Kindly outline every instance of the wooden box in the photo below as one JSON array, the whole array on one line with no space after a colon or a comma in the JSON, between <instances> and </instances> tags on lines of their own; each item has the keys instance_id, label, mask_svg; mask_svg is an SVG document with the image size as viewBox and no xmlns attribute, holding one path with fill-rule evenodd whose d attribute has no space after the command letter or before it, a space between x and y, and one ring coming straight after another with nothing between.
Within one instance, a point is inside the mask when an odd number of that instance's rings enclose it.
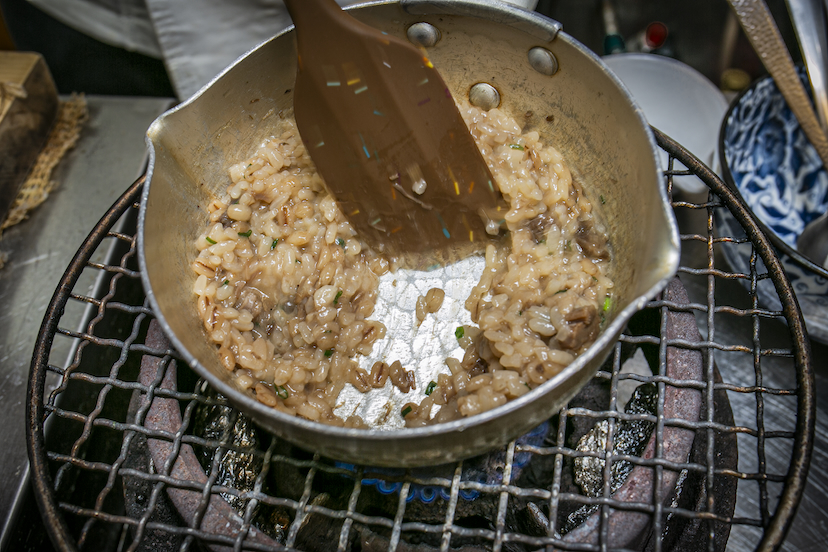
<instances>
[{"instance_id":1,"label":"wooden box","mask_svg":"<svg viewBox=\"0 0 828 552\"><path fill-rule=\"evenodd\" d=\"M58 112L58 100L56 87L43 58L39 54L26 52L0 51L0 224L5 219L13 201L47 139Z\"/></svg>"}]
</instances>

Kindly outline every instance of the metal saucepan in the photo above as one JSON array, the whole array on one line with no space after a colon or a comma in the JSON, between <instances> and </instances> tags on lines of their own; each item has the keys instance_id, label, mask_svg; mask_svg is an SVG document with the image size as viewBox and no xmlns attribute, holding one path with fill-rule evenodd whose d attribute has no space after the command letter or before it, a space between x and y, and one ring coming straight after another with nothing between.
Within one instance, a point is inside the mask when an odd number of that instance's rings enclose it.
<instances>
[{"instance_id":1,"label":"metal saucepan","mask_svg":"<svg viewBox=\"0 0 828 552\"><path fill-rule=\"evenodd\" d=\"M401 38L426 28L420 39L428 45L428 54L456 96L467 96L474 84L488 83L499 91L501 107L527 122L562 153L572 172L593 203L601 199L604 223L609 231L612 251L613 307L596 342L560 374L518 399L476 416L422 428L339 428L285 415L262 404L235 386L207 337L197 313L193 285L194 240L207 224L206 204L228 184L227 166L252 154L260 143L271 136L281 114L290 113L295 72L295 40L290 29L251 51L187 102L161 116L149 129L150 162L139 219L139 256L144 286L154 310L171 341L192 368L264 428L303 447L337 459L372 465L414 466L443 463L476 454L509 441L555 413L598 369L631 315L662 289L677 269L679 256L678 231L663 185L654 139L641 113L626 90L593 53L561 31L559 23L517 8L468 0L405 0L362 5L351 12L363 21ZM387 400L354 398L363 412L386 407Z\"/></svg>"}]
</instances>

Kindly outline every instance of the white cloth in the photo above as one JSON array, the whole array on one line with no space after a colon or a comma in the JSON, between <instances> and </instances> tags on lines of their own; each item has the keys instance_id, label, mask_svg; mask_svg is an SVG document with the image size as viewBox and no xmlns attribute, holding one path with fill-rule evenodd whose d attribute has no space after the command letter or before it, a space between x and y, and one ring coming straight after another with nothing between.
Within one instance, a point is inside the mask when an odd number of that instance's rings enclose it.
<instances>
[{"instance_id":1,"label":"white cloth","mask_svg":"<svg viewBox=\"0 0 828 552\"><path fill-rule=\"evenodd\" d=\"M161 59L162 53L144 0L27 0L33 5L64 24L107 44Z\"/></svg>"},{"instance_id":2,"label":"white cloth","mask_svg":"<svg viewBox=\"0 0 828 552\"><path fill-rule=\"evenodd\" d=\"M102 42L163 59L178 98L183 100L195 93L240 56L290 25L291 21L282 0L28 0L34 5L58 20ZM537 0L504 0L532 10ZM336 0L342 6L364 0Z\"/></svg>"},{"instance_id":3,"label":"white cloth","mask_svg":"<svg viewBox=\"0 0 828 552\"><path fill-rule=\"evenodd\" d=\"M192 1L170 0L145 0L154 24L166 63L167 69L179 98L187 98L197 91L236 59L262 42L270 38L290 25L291 20L282 0L204 0ZM340 5L352 4L359 0L337 0Z\"/></svg>"}]
</instances>

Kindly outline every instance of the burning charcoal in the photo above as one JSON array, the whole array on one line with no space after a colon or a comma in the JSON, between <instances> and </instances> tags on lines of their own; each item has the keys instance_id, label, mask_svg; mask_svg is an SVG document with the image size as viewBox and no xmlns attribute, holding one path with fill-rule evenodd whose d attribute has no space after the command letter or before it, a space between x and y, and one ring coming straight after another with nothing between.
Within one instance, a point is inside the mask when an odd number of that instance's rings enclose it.
<instances>
[{"instance_id":1,"label":"burning charcoal","mask_svg":"<svg viewBox=\"0 0 828 552\"><path fill-rule=\"evenodd\" d=\"M549 519L541 506L533 502L528 502L525 508L515 512L516 524L517 530L528 535L536 537L542 537L547 536L549 527Z\"/></svg>"},{"instance_id":2,"label":"burning charcoal","mask_svg":"<svg viewBox=\"0 0 828 552\"><path fill-rule=\"evenodd\" d=\"M343 522L344 521L312 510L305 517L297 533L296 542L298 549L310 552L326 552L336 548ZM330 495L326 493L321 493L310 499L310 505L335 510L342 509L343 505L333 501Z\"/></svg>"},{"instance_id":3,"label":"burning charcoal","mask_svg":"<svg viewBox=\"0 0 828 552\"><path fill-rule=\"evenodd\" d=\"M566 517L561 529L561 534L566 534L584 523L594 512L598 510L598 505L584 505L572 512Z\"/></svg>"},{"instance_id":4,"label":"burning charcoal","mask_svg":"<svg viewBox=\"0 0 828 552\"><path fill-rule=\"evenodd\" d=\"M506 448L501 448L463 462L462 480L493 486L490 492L460 488L452 522L460 527L494 529L493 520L497 518L500 495L496 486L501 484L507 463ZM402 481L406 476L421 479L443 478L448 482L453 478L456 463L407 470L391 468L366 468L356 511L394 519L398 510ZM451 498L451 488L439 485L425 485L411 483L404 514L404 521L432 524L444 523ZM415 552L440 549L442 536L438 533L428 534L403 532L397 550ZM390 531L385 528L355 524L363 552L371 550L388 550ZM523 473L528 472L535 461L548 457L518 450L512 460L512 482L520 480ZM454 535L449 550L468 552L491 549L491 542L484 539ZM545 422L532 431L517 439L518 446L541 447L546 440L551 424ZM519 543L506 543L502 548L504 552L523 552L528 549ZM510 514L506 520L507 530L512 531L519 520L511 519ZM356 469L353 465L337 462L336 467L352 470Z\"/></svg>"},{"instance_id":5,"label":"burning charcoal","mask_svg":"<svg viewBox=\"0 0 828 552\"><path fill-rule=\"evenodd\" d=\"M640 420L622 420L617 423L614 438L612 455L624 455L637 456L641 454L646 446L654 426L652 422ZM592 456L575 458L575 479L586 496L596 497L603 495L603 481L604 459ZM657 397L657 387L653 384L647 384L637 387L625 410L627 414L655 414ZM609 425L607 420L602 420L580 440L576 448L579 452L590 452L603 454L606 449ZM611 468L610 491L614 492L622 485L633 466L629 461L613 461Z\"/></svg>"},{"instance_id":6,"label":"burning charcoal","mask_svg":"<svg viewBox=\"0 0 828 552\"><path fill-rule=\"evenodd\" d=\"M613 454L639 456L645 448L654 427L652 422L638 420L617 422L615 432ZM574 479L586 496L594 497L603 496L603 487L604 459L590 456L574 458ZM653 383L638 386L625 409L626 414L656 414L657 388ZM582 452L590 452L602 454L606 451L608 426L608 422L604 420L599 422L579 440L575 450ZM594 505L584 505L568 513L562 521L561 533L565 534L581 525L599 508ZM634 466L629 462L617 460L612 462L610 489L613 493L623 484Z\"/></svg>"},{"instance_id":7,"label":"burning charcoal","mask_svg":"<svg viewBox=\"0 0 828 552\"><path fill-rule=\"evenodd\" d=\"M262 460L253 454L258 442L254 427L248 419L228 406L220 405L202 405L196 410L194 433L205 439L220 441L229 435L227 442L230 448L220 452L217 465L218 473L216 484L237 489L241 492L253 490L257 474L262 470ZM216 450L211 447L201 447L199 459L207 474L211 473L214 465L213 456ZM232 507L243 515L247 501L228 493L220 494ZM220 397L214 392L213 397Z\"/></svg>"},{"instance_id":8,"label":"burning charcoal","mask_svg":"<svg viewBox=\"0 0 828 552\"><path fill-rule=\"evenodd\" d=\"M254 521L255 525L268 535L282 544L285 540L292 520L291 513L287 508L275 506L270 508L266 506L258 509Z\"/></svg>"},{"instance_id":9,"label":"burning charcoal","mask_svg":"<svg viewBox=\"0 0 828 552\"><path fill-rule=\"evenodd\" d=\"M197 406L194 418L193 434L199 437L220 442L227 437L228 448L218 453L216 447L196 447L199 461L208 476L216 464L218 472L215 484L237 489L240 493L253 491L257 477L263 468L262 455L255 452L259 446L259 439L252 421L229 406L218 404ZM292 519L292 512L286 508L259 503L254 512L253 523L261 531L280 542L284 542ZM249 501L229 493L219 493L240 516L244 516L245 510ZM223 397L205 386L201 392L206 396L219 399ZM215 465L214 454L220 454Z\"/></svg>"},{"instance_id":10,"label":"burning charcoal","mask_svg":"<svg viewBox=\"0 0 828 552\"><path fill-rule=\"evenodd\" d=\"M146 516L154 484L147 474L154 472L146 435L136 431L129 442L122 468L135 471L136 475L123 474L123 492L125 513L134 520ZM166 531L162 528L147 527L144 531L142 540L136 552L149 552L159 550L179 550L183 543L185 536ZM149 522L162 525L174 525L180 522L174 505L166 493L160 493L148 518ZM129 404L127 419L134 420L142 401L140 392L136 390Z\"/></svg>"},{"instance_id":11,"label":"burning charcoal","mask_svg":"<svg viewBox=\"0 0 828 552\"><path fill-rule=\"evenodd\" d=\"M389 548L389 541L388 537L376 533L368 527L359 527L359 549L363 552L386 552ZM410 544L402 539L394 550L397 552L425 552L442 550L439 544L435 545L430 545L422 543ZM458 547L450 546L447 550L450 552L487 552L492 547L483 545L478 546L465 544ZM457 539L453 538L452 543Z\"/></svg>"}]
</instances>

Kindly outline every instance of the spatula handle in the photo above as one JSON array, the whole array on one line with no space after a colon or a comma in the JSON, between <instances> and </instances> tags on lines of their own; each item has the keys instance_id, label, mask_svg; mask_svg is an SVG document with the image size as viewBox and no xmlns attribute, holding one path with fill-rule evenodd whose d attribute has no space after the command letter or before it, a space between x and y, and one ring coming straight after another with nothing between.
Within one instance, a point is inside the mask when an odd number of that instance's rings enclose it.
<instances>
[{"instance_id":1,"label":"spatula handle","mask_svg":"<svg viewBox=\"0 0 828 552\"><path fill-rule=\"evenodd\" d=\"M307 37L327 29L327 25L319 25L323 22L329 24L341 20L347 16L335 0L283 0L296 28L299 40L302 40L304 34Z\"/></svg>"}]
</instances>

